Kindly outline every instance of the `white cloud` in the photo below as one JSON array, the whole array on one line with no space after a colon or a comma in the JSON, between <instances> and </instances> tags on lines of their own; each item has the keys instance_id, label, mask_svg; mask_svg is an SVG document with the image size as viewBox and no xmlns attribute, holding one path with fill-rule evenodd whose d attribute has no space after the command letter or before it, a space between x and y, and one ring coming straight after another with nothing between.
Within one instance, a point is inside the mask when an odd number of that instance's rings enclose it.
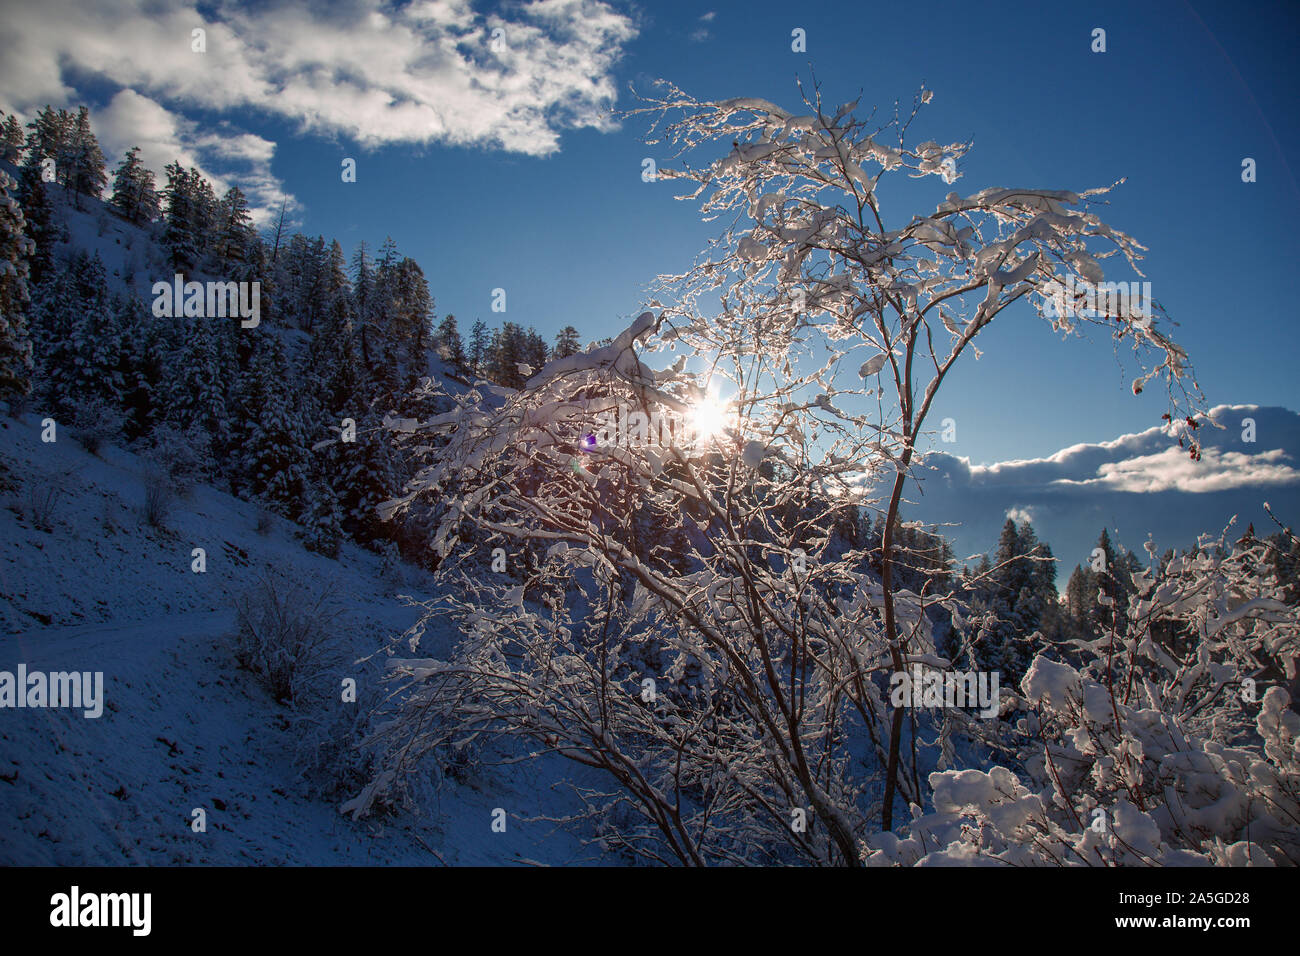
<instances>
[{"instance_id":1,"label":"white cloud","mask_svg":"<svg viewBox=\"0 0 1300 956\"><path fill-rule=\"evenodd\" d=\"M47 0L7 8L0 40L0 108L28 117L40 106L84 103L87 80L105 81L118 89L106 110L95 110L96 127L114 164L125 149L137 144L155 172L174 158L204 170L215 186L238 182L263 222L278 207L283 187L270 170L275 143L231 126L251 109L286 118L305 130L349 137L368 147L397 143L487 146L541 157L555 152L564 129L614 127L610 109L617 95L612 69L638 28L633 20L600 0L530 0L510 6L511 19L475 12L470 0L420 0L401 8L376 0L345 0L308 4L274 0L244 10L218 0L209 19L192 3L159 4L156 0ZM218 117L201 128L183 115L198 108ZM191 50L191 30L206 30L206 53Z\"/></svg>"},{"instance_id":2,"label":"white cloud","mask_svg":"<svg viewBox=\"0 0 1300 956\"><path fill-rule=\"evenodd\" d=\"M154 172L159 189L165 185L164 167L175 159L185 167L194 166L210 181L219 197L231 184L238 184L248 197L256 225L260 228L268 225L271 217L278 212L282 199L288 198L287 209L297 208L293 198L285 194L282 181L271 172L270 164L276 144L253 134L219 130L202 131L197 123L132 90L122 90L117 93L106 107L91 114L95 131L108 155L120 157L132 146L140 146L140 160Z\"/></svg>"},{"instance_id":3,"label":"white cloud","mask_svg":"<svg viewBox=\"0 0 1300 956\"><path fill-rule=\"evenodd\" d=\"M1220 491L1251 486L1300 483L1300 472L1285 462L1290 459L1283 449L1266 450L1251 454L1205 448L1200 461L1192 461L1184 449L1172 447L1155 454L1138 456L1101 464L1095 477L1081 480L1060 479L1053 483L1058 486L1095 487L1118 491L1142 493L1174 490L1193 493Z\"/></svg>"},{"instance_id":4,"label":"white cloud","mask_svg":"<svg viewBox=\"0 0 1300 956\"><path fill-rule=\"evenodd\" d=\"M907 517L932 522L956 522L947 531L958 554L978 551L995 543L1005 519L1031 520L1040 540L1049 542L1065 573L1075 564L1086 561L1102 526L1127 547L1139 549L1150 533L1160 547L1187 547L1202 533L1220 531L1235 514L1242 528L1252 520L1260 528L1272 526L1261 505L1267 499L1287 522L1300 515L1300 415L1284 408L1246 405L1211 408L1209 418L1196 432L1202 442L1201 459L1194 462L1167 425L1105 441L1072 445L1046 457L979 465L940 451L930 452L917 473L920 487L908 487ZM1254 442L1247 441L1241 423L1248 417L1256 422Z\"/></svg>"},{"instance_id":5,"label":"white cloud","mask_svg":"<svg viewBox=\"0 0 1300 956\"><path fill-rule=\"evenodd\" d=\"M1094 490L1144 493L1171 490L1202 493L1266 485L1300 483L1300 471L1293 466L1296 437L1294 415L1265 409L1256 444L1241 442L1240 423L1243 418L1262 414L1258 406L1219 406L1210 410L1207 417L1222 427L1204 426L1197 432L1203 444L1201 461L1192 461L1186 449L1176 444L1178 435L1187 431L1184 427L1159 426L1104 442L1076 444L1043 458L1006 461L990 465L972 465L958 458L969 470L970 484L985 487L1024 487L1047 491Z\"/></svg>"},{"instance_id":6,"label":"white cloud","mask_svg":"<svg viewBox=\"0 0 1300 956\"><path fill-rule=\"evenodd\" d=\"M617 93L611 70L637 29L634 21L599 0L531 0L513 7L514 19L476 14L467 0L431 0L399 9L371 0L334 4L262 4L244 11L220 4L212 21L187 4L161 10L150 0L113 0L87 5L77 0L49 0L8 10L0 48L0 105L22 114L48 102L71 102L79 75L91 74L169 105L200 107L220 112L252 108L287 117L312 130L345 135L371 146L395 142L488 145L533 155L553 153L564 128L611 128L609 109ZM191 29L205 28L207 53L191 52ZM491 38L498 28L505 45L496 47Z\"/></svg>"},{"instance_id":7,"label":"white cloud","mask_svg":"<svg viewBox=\"0 0 1300 956\"><path fill-rule=\"evenodd\" d=\"M710 30L705 25L694 30L689 37L690 41L697 43L703 42L711 38ZM699 16L698 21L703 24L709 24L716 18L716 11L709 11Z\"/></svg>"},{"instance_id":8,"label":"white cloud","mask_svg":"<svg viewBox=\"0 0 1300 956\"><path fill-rule=\"evenodd\" d=\"M1005 517L1019 524L1032 523L1033 519L1032 509L1018 506L1014 506L1006 511Z\"/></svg>"}]
</instances>

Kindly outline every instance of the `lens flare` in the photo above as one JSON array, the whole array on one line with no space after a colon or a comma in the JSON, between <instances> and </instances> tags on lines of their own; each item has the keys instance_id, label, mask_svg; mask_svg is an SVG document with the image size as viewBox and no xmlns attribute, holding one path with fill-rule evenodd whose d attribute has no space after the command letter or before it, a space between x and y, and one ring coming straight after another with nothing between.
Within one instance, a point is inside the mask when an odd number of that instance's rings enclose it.
<instances>
[{"instance_id":1,"label":"lens flare","mask_svg":"<svg viewBox=\"0 0 1300 956\"><path fill-rule=\"evenodd\" d=\"M711 438L721 433L727 425L727 406L715 395L707 395L700 398L693 406L690 416L691 427L697 439L704 440Z\"/></svg>"}]
</instances>

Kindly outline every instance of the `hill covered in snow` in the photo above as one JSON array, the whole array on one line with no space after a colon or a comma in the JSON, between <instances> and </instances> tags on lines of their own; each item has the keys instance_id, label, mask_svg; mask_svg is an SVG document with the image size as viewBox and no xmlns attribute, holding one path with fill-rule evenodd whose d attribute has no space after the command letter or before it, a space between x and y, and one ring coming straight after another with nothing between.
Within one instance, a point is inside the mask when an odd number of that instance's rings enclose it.
<instances>
[{"instance_id":1,"label":"hill covered in snow","mask_svg":"<svg viewBox=\"0 0 1300 956\"><path fill-rule=\"evenodd\" d=\"M450 776L417 807L357 823L338 811L347 792L323 796L358 756L346 751L322 759L322 728L343 733L365 722L357 709L379 694L383 658L365 661L416 622L417 611L397 595L426 598L424 573L404 563L391 564L355 545L344 545L337 561L303 549L300 528L202 484L175 501L157 527L145 518L148 462L111 444L93 456L69 437L42 443L40 422L31 417L0 420L4 451L0 516L0 671L103 672L103 715L91 719L74 709L4 709L0 719L0 861L6 864L492 864L534 860L569 863L589 857L575 837L529 818L572 810L572 798L552 783L572 776L572 767L552 758L504 769L491 766L491 756ZM292 707L275 699L235 658L236 600L263 578L333 602L338 674L357 679L360 704L344 704L337 694ZM456 634L430 630L420 645L428 653L445 654ZM492 831L492 811L500 806L508 812L506 832ZM207 553L204 573L192 570L195 547ZM206 833L192 830L196 808L206 814Z\"/></svg>"}]
</instances>

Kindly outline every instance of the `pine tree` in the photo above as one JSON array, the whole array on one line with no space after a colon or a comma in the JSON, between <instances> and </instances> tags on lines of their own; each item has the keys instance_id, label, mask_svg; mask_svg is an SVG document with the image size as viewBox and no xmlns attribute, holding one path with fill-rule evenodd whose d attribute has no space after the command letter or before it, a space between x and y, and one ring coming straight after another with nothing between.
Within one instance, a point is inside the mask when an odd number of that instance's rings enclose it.
<instances>
[{"instance_id":1,"label":"pine tree","mask_svg":"<svg viewBox=\"0 0 1300 956\"><path fill-rule=\"evenodd\" d=\"M249 493L264 500L272 510L295 521L301 513L306 475L305 431L287 386L292 379L288 363L277 338L267 337L260 340L241 387L242 440L240 450L242 484Z\"/></svg>"},{"instance_id":2,"label":"pine tree","mask_svg":"<svg viewBox=\"0 0 1300 956\"><path fill-rule=\"evenodd\" d=\"M24 135L20 124L16 117L8 113L0 127L0 160L15 165L19 163L24 143Z\"/></svg>"},{"instance_id":3,"label":"pine tree","mask_svg":"<svg viewBox=\"0 0 1300 956\"><path fill-rule=\"evenodd\" d=\"M113 192L110 202L127 220L137 225L144 225L158 218L160 211L160 201L153 172L145 167L138 157L140 147L131 147L115 171Z\"/></svg>"},{"instance_id":4,"label":"pine tree","mask_svg":"<svg viewBox=\"0 0 1300 956\"><path fill-rule=\"evenodd\" d=\"M485 323L477 319L471 329L468 354L469 370L475 375L485 375L485 362L489 353L490 341Z\"/></svg>"},{"instance_id":5,"label":"pine tree","mask_svg":"<svg viewBox=\"0 0 1300 956\"><path fill-rule=\"evenodd\" d=\"M66 185L70 161L73 120L67 110L55 110L48 105L39 111L27 127L29 131L27 136L25 165L34 166L38 173L43 173L47 159L53 161L55 178L51 181Z\"/></svg>"},{"instance_id":6,"label":"pine tree","mask_svg":"<svg viewBox=\"0 0 1300 956\"><path fill-rule=\"evenodd\" d=\"M226 193L219 204L216 216L215 253L219 268L224 269L246 265L251 259L253 246L257 238L246 198L238 186L232 186Z\"/></svg>"},{"instance_id":7,"label":"pine tree","mask_svg":"<svg viewBox=\"0 0 1300 956\"><path fill-rule=\"evenodd\" d=\"M53 249L58 235L53 218L53 211L41 176L39 164L26 163L21 169L17 194L23 208L25 219L25 234L35 244L29 258L31 282L38 285L53 271Z\"/></svg>"},{"instance_id":8,"label":"pine tree","mask_svg":"<svg viewBox=\"0 0 1300 956\"><path fill-rule=\"evenodd\" d=\"M1002 681L1013 686L1018 684L1036 653L1043 645L1042 633L1045 625L1052 626L1054 609L1056 605L1054 560L1049 547L1039 542L1030 523L1026 520L1018 528L1014 520L1008 518L1003 527L992 565L982 562L982 570L988 569L989 585L979 588L979 605L993 613L997 624L985 632L976 656L980 668L1000 671Z\"/></svg>"},{"instance_id":9,"label":"pine tree","mask_svg":"<svg viewBox=\"0 0 1300 956\"><path fill-rule=\"evenodd\" d=\"M372 412L358 422L356 442L341 446L344 450L346 471L343 486L346 490L343 501L345 510L345 527L356 540L366 543L383 538L388 529L378 515L378 506L391 498L399 486L392 452L386 432L378 415Z\"/></svg>"},{"instance_id":10,"label":"pine tree","mask_svg":"<svg viewBox=\"0 0 1300 956\"><path fill-rule=\"evenodd\" d=\"M121 409L123 393L123 305L111 299L106 290L106 271L97 253L91 257L79 251L70 264L48 288L42 288L33 323L41 372L42 390L49 405L60 417L71 419L87 408Z\"/></svg>"},{"instance_id":11,"label":"pine tree","mask_svg":"<svg viewBox=\"0 0 1300 956\"><path fill-rule=\"evenodd\" d=\"M351 262L355 321L359 350L364 367L369 374L375 367L378 345L375 332L371 328L370 320L376 309L375 269L366 244L363 240L358 245Z\"/></svg>"},{"instance_id":12,"label":"pine tree","mask_svg":"<svg viewBox=\"0 0 1300 956\"><path fill-rule=\"evenodd\" d=\"M375 265L377 273L381 274L395 269L399 261L399 257L396 243L392 236L387 236L381 246Z\"/></svg>"},{"instance_id":13,"label":"pine tree","mask_svg":"<svg viewBox=\"0 0 1300 956\"><path fill-rule=\"evenodd\" d=\"M581 345L578 331L573 326L565 326L557 336L553 352L553 358L560 359L568 357L581 351Z\"/></svg>"},{"instance_id":14,"label":"pine tree","mask_svg":"<svg viewBox=\"0 0 1300 956\"><path fill-rule=\"evenodd\" d=\"M165 167L167 182L164 192L166 203L166 226L162 242L169 252L172 267L186 273L197 265L201 250L201 237L195 234L196 210L196 200L190 175L176 160Z\"/></svg>"},{"instance_id":15,"label":"pine tree","mask_svg":"<svg viewBox=\"0 0 1300 956\"><path fill-rule=\"evenodd\" d=\"M388 323L391 337L401 353L399 357L408 365L408 371L424 371L423 355L429 344L430 332L434 303L422 270L414 259L403 258L392 268L380 273L390 275L386 284L388 292L387 297L392 312Z\"/></svg>"},{"instance_id":16,"label":"pine tree","mask_svg":"<svg viewBox=\"0 0 1300 956\"><path fill-rule=\"evenodd\" d=\"M463 345L454 314L448 314L438 327L436 339L440 356L457 371L465 371L466 358Z\"/></svg>"},{"instance_id":17,"label":"pine tree","mask_svg":"<svg viewBox=\"0 0 1300 956\"><path fill-rule=\"evenodd\" d=\"M211 252L218 226L218 201L211 184L196 168L192 167L187 171L192 188L193 203L191 208L192 220L191 229L196 239L201 257Z\"/></svg>"},{"instance_id":18,"label":"pine tree","mask_svg":"<svg viewBox=\"0 0 1300 956\"><path fill-rule=\"evenodd\" d=\"M314 393L321 408L331 419L356 418L364 402L364 381L354 339L349 301L345 295L334 296L324 321L313 331L309 356Z\"/></svg>"},{"instance_id":19,"label":"pine tree","mask_svg":"<svg viewBox=\"0 0 1300 956\"><path fill-rule=\"evenodd\" d=\"M168 418L180 431L198 432L204 436L204 447L200 451L218 461L230 444L230 384L237 374L234 356L228 353L212 319L188 319L182 327L183 343L176 351L171 362L173 373L167 390Z\"/></svg>"},{"instance_id":20,"label":"pine tree","mask_svg":"<svg viewBox=\"0 0 1300 956\"><path fill-rule=\"evenodd\" d=\"M122 394L123 410L126 416L124 437L132 441L151 433L169 414L168 398L174 371L171 361L175 349L174 338L177 328L174 320L155 318L138 297L118 302L118 308L123 317L122 326L130 332L123 336L121 352L123 385Z\"/></svg>"},{"instance_id":21,"label":"pine tree","mask_svg":"<svg viewBox=\"0 0 1300 956\"><path fill-rule=\"evenodd\" d=\"M85 106L81 106L72 125L66 185L72 192L76 208L81 209L81 197L86 196L99 199L107 182L107 174L104 156L90 125L89 112Z\"/></svg>"},{"instance_id":22,"label":"pine tree","mask_svg":"<svg viewBox=\"0 0 1300 956\"><path fill-rule=\"evenodd\" d=\"M517 389L523 385L524 380L518 366L525 361L525 348L526 340L524 330L515 323L506 321L498 332L494 333L489 361L488 378L500 385Z\"/></svg>"},{"instance_id":23,"label":"pine tree","mask_svg":"<svg viewBox=\"0 0 1300 956\"><path fill-rule=\"evenodd\" d=\"M331 558L338 558L344 534L343 525L344 511L338 495L331 484L328 469L322 464L314 463L308 478L303 512L301 521L305 528L305 548Z\"/></svg>"},{"instance_id":24,"label":"pine tree","mask_svg":"<svg viewBox=\"0 0 1300 956\"><path fill-rule=\"evenodd\" d=\"M83 305L73 318L70 344L75 368L69 379L71 396L77 403L88 403L115 410L121 407L125 382L122 377L125 330L123 304L108 294L107 271L97 252L90 256L80 253L74 258L71 270L74 286Z\"/></svg>"},{"instance_id":25,"label":"pine tree","mask_svg":"<svg viewBox=\"0 0 1300 956\"><path fill-rule=\"evenodd\" d=\"M18 200L11 195L17 184L5 171L0 171L0 399L5 401L24 396L29 392L32 367L32 349L26 318L29 303L28 278L28 258L34 250L34 243L25 234L25 220Z\"/></svg>"},{"instance_id":26,"label":"pine tree","mask_svg":"<svg viewBox=\"0 0 1300 956\"><path fill-rule=\"evenodd\" d=\"M529 328L525 334L523 345L523 362L535 371L540 370L547 363L549 356L549 349L544 339L535 329Z\"/></svg>"},{"instance_id":27,"label":"pine tree","mask_svg":"<svg viewBox=\"0 0 1300 956\"><path fill-rule=\"evenodd\" d=\"M286 220L287 206L287 196L282 198L282 205L277 217L276 226L271 232L271 244L270 261L274 266L278 258Z\"/></svg>"}]
</instances>

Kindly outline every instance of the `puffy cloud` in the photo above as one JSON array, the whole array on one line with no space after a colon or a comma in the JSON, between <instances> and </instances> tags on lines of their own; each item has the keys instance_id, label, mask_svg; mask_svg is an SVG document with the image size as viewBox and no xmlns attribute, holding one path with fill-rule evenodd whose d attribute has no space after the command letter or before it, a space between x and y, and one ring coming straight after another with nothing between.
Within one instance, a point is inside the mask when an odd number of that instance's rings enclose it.
<instances>
[{"instance_id":1,"label":"puffy cloud","mask_svg":"<svg viewBox=\"0 0 1300 956\"><path fill-rule=\"evenodd\" d=\"M972 485L1037 487L1044 490L1091 489L1134 492L1183 491L1194 493L1226 490L1231 488L1300 482L1300 471L1287 462L1294 461L1291 453L1300 454L1300 424L1288 410L1226 405L1209 410L1210 423L1198 432L1204 446L1202 460L1196 463L1175 443L1180 429L1165 425L1105 442L1073 445L1045 458L1018 460L975 466L962 459ZM1268 423L1258 430L1254 443L1242 442L1240 421L1252 417Z\"/></svg>"},{"instance_id":2,"label":"puffy cloud","mask_svg":"<svg viewBox=\"0 0 1300 956\"><path fill-rule=\"evenodd\" d=\"M155 0L44 0L7 8L0 40L0 108L27 117L44 104L69 105L89 99L84 91L107 84L117 90L106 110L95 110L96 126L113 160L133 144L157 173L173 158L202 169L219 189L234 181L243 188L262 223L278 208L284 190L270 169L276 144L230 125L250 109L286 118L303 130L350 137L368 148L391 143L481 145L542 157L558 150L561 131L572 128L611 129L616 90L612 69L637 31L636 21L600 0L529 0L509 7L510 17L476 12L469 0L421 0L401 7L378 0L331 0L310 4L273 0L242 8L233 4L160 3ZM217 117L201 131L187 116L197 109ZM204 29L206 52L192 50L193 30Z\"/></svg>"},{"instance_id":3,"label":"puffy cloud","mask_svg":"<svg viewBox=\"0 0 1300 956\"><path fill-rule=\"evenodd\" d=\"M1049 542L1067 573L1075 564L1085 560L1102 527L1108 527L1126 546L1137 550L1150 532L1160 547L1187 547L1202 533L1220 531L1235 514L1243 526L1252 520L1260 530L1272 526L1261 506L1268 500L1283 520L1300 519L1300 414L1281 408L1222 405L1209 411L1210 422L1197 431L1203 443L1201 461L1192 461L1168 425L1102 442L1073 445L1046 457L980 465L940 452L930 453L919 470L920 488L910 487L906 516L928 522L956 522L946 530L959 554L991 548L1006 517L1031 520L1040 538ZM1256 423L1253 443L1244 440L1242 421L1249 418Z\"/></svg>"},{"instance_id":4,"label":"puffy cloud","mask_svg":"<svg viewBox=\"0 0 1300 956\"><path fill-rule=\"evenodd\" d=\"M632 19L599 0L531 0L512 8L514 19L476 14L467 0L429 0L398 8L372 0L315 4L269 3L243 9L219 3L211 20L186 3L163 8L150 0L113 0L87 5L75 0L48 0L7 11L5 36L0 39L0 87L5 108L24 113L47 102L71 102L81 77L94 76L162 102L224 112L251 107L286 117L312 130L349 136L368 146L394 142L483 144L534 155L555 152L563 128L611 128L609 109L617 96L611 70L638 29ZM206 53L191 51L191 30L206 30Z\"/></svg>"},{"instance_id":5,"label":"puffy cloud","mask_svg":"<svg viewBox=\"0 0 1300 956\"><path fill-rule=\"evenodd\" d=\"M1096 477L1084 480L1059 479L1057 485L1084 487L1093 486L1119 491L1142 493L1178 490L1194 494L1242 487L1300 483L1300 472L1285 462L1293 459L1281 448L1251 454L1206 448L1201 461L1192 461L1183 449L1172 447L1161 452L1101 464Z\"/></svg>"},{"instance_id":6,"label":"puffy cloud","mask_svg":"<svg viewBox=\"0 0 1300 956\"><path fill-rule=\"evenodd\" d=\"M201 130L197 123L132 90L122 90L115 95L106 107L91 114L96 134L108 155L120 156L132 146L140 147L140 160L154 172L160 189L165 183L164 167L173 160L200 169L219 196L231 185L238 184L247 195L256 224L262 228L278 210L283 199L288 199L287 208L291 210L297 206L291 197L286 196L281 180L270 171L276 144L259 136L221 128Z\"/></svg>"}]
</instances>

